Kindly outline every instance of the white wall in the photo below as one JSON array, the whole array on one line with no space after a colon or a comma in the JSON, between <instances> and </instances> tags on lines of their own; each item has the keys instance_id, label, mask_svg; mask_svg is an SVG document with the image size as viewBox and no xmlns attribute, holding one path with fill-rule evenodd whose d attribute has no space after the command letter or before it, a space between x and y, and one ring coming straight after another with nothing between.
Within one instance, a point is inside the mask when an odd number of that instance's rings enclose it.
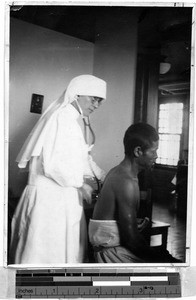
<instances>
[{"instance_id":1,"label":"white wall","mask_svg":"<svg viewBox=\"0 0 196 300\"><path fill-rule=\"evenodd\" d=\"M93 152L94 152L94 156L101 167L107 171L112 167L119 163L124 156L123 143L123 137L126 129L133 121L135 93L135 88L137 53L137 16L135 12L128 16L126 15L120 19L118 15L107 13L101 17L100 22L97 23L97 39L95 43L94 68L93 73L98 76L106 80L108 87L107 96L107 100L92 117L92 124L95 129L96 135L96 143Z\"/></svg>"},{"instance_id":2,"label":"white wall","mask_svg":"<svg viewBox=\"0 0 196 300\"><path fill-rule=\"evenodd\" d=\"M10 88L9 111L9 147L10 151L9 168L9 186L12 190L15 196L19 196L26 182L27 174L23 172L19 175L19 170L15 161L17 155L23 143L33 126L40 116L40 114L30 113L31 93L36 93L44 95L44 103L43 110L54 100L60 96L71 79L78 75L85 74L92 74L93 66L93 56L94 44L59 33L25 22L14 19L11 19L10 48Z\"/></svg>"},{"instance_id":3,"label":"white wall","mask_svg":"<svg viewBox=\"0 0 196 300\"><path fill-rule=\"evenodd\" d=\"M40 116L40 115L29 112L32 93L44 94L44 105L43 110L55 99L60 95L67 85L71 78L80 74L90 73L107 80L107 100L100 109L91 116L92 126L96 134L96 144L93 150L93 156L100 166L107 171L119 162L123 157L123 136L126 129L133 121L134 105L135 81L137 45L137 17L134 13L125 23L113 14L105 13L97 24L97 38L95 45L84 41L31 24L14 19L11 19L10 84L10 108L9 115L10 119L9 146L10 152L9 175L9 186L14 194L14 196L19 196L24 188L27 178L27 173L18 169L15 159L25 139Z\"/></svg>"}]
</instances>

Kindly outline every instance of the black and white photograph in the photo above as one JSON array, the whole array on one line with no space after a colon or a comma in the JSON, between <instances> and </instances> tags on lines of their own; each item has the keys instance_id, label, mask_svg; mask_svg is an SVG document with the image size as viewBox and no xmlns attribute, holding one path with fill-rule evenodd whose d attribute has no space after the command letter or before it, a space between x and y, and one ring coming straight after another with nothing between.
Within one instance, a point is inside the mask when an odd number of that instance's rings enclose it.
<instances>
[{"instance_id":1,"label":"black and white photograph","mask_svg":"<svg viewBox=\"0 0 196 300\"><path fill-rule=\"evenodd\" d=\"M193 21L193 6L189 5L117 4L66 4L38 3L30 3L22 5L9 5L9 29L7 33L9 41L9 53L7 53L9 64L8 81L7 128L8 138L7 189L7 244L6 259L7 265L48 265L56 266L69 264L118 265L187 266L190 262L190 240L192 195L193 141L193 83L194 70L192 61L194 54L192 25Z\"/></svg>"}]
</instances>

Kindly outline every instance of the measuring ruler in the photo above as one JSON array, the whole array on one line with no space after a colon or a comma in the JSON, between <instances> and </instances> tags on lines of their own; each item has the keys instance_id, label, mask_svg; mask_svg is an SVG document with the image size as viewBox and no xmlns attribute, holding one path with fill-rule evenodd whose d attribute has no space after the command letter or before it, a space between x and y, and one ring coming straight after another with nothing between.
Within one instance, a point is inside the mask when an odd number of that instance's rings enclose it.
<instances>
[{"instance_id":1,"label":"measuring ruler","mask_svg":"<svg viewBox=\"0 0 196 300\"><path fill-rule=\"evenodd\" d=\"M162 298L167 297L181 297L181 292L180 275L176 272L149 272L145 271L141 272L135 271L129 271L126 269L98 269L94 268L90 269L81 269L70 268L66 269L62 269L16 270L16 298L83 298L81 297L87 298L91 297L102 298L106 297L109 298L119 297L123 298L156 297Z\"/></svg>"}]
</instances>

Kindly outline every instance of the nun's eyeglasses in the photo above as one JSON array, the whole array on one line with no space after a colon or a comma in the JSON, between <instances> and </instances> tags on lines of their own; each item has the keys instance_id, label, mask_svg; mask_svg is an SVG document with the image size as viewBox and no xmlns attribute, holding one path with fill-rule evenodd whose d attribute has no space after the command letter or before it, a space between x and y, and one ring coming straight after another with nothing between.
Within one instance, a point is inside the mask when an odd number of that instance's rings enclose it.
<instances>
[{"instance_id":1,"label":"nun's eyeglasses","mask_svg":"<svg viewBox=\"0 0 196 300\"><path fill-rule=\"evenodd\" d=\"M103 99L104 98L96 97L91 97L91 102L93 105L96 104L100 105L102 103Z\"/></svg>"}]
</instances>

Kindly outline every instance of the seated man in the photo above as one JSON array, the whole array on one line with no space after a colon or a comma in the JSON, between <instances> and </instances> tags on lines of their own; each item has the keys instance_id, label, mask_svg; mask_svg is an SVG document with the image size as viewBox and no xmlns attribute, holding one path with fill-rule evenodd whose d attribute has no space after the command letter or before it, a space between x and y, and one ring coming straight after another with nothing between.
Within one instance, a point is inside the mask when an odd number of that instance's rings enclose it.
<instances>
[{"instance_id":1,"label":"seated man","mask_svg":"<svg viewBox=\"0 0 196 300\"><path fill-rule=\"evenodd\" d=\"M99 197L95 206L94 213L89 225L89 238L94 250L95 262L102 263L138 263L147 262L151 263L160 262L181 262L171 256L168 251L158 250L149 246L142 234L137 222L137 212L139 207L140 195L137 176L140 171L152 167L157 157L158 142L159 138L155 129L150 125L142 123L138 123L130 126L127 130L124 137L124 144L125 156L122 162L111 170L106 177Z\"/></svg>"}]
</instances>

